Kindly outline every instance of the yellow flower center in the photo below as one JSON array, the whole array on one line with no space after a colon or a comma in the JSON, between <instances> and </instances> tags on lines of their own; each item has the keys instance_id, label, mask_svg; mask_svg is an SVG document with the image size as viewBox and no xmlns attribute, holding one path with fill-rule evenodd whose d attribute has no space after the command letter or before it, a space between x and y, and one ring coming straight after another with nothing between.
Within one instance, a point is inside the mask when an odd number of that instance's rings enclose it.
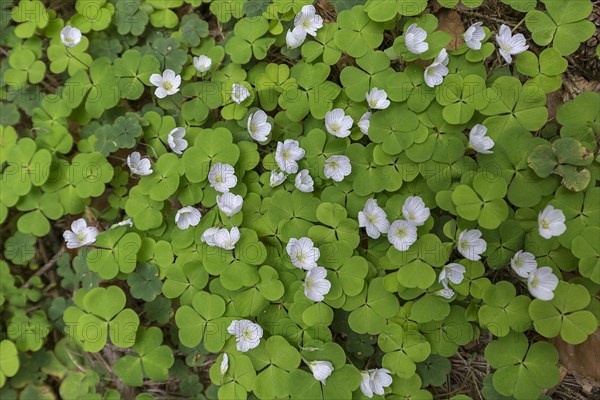
<instances>
[{"instance_id":1,"label":"yellow flower center","mask_svg":"<svg viewBox=\"0 0 600 400\"><path fill-rule=\"evenodd\" d=\"M524 263L523 259L519 257L520 258L517 258L514 262L515 266L520 268L521 267L525 264Z\"/></svg>"},{"instance_id":2,"label":"yellow flower center","mask_svg":"<svg viewBox=\"0 0 600 400\"><path fill-rule=\"evenodd\" d=\"M372 214L368 214L367 216L367 220L368 220L370 224L375 224L377 222L377 218L373 215Z\"/></svg>"},{"instance_id":3,"label":"yellow flower center","mask_svg":"<svg viewBox=\"0 0 600 400\"><path fill-rule=\"evenodd\" d=\"M251 340L253 338L253 334L252 330L248 327L247 327L242 330L242 337L247 340Z\"/></svg>"},{"instance_id":4,"label":"yellow flower center","mask_svg":"<svg viewBox=\"0 0 600 400\"><path fill-rule=\"evenodd\" d=\"M530 286L535 289L538 285L539 283L539 279L537 275L534 275L533 279L529 283Z\"/></svg>"},{"instance_id":5,"label":"yellow flower center","mask_svg":"<svg viewBox=\"0 0 600 400\"><path fill-rule=\"evenodd\" d=\"M173 86L171 82L167 81L163 81L162 86L165 90L169 91L173 89Z\"/></svg>"},{"instance_id":6,"label":"yellow flower center","mask_svg":"<svg viewBox=\"0 0 600 400\"><path fill-rule=\"evenodd\" d=\"M312 278L310 278L305 280L305 285L306 289L311 290L314 285L314 282Z\"/></svg>"}]
</instances>

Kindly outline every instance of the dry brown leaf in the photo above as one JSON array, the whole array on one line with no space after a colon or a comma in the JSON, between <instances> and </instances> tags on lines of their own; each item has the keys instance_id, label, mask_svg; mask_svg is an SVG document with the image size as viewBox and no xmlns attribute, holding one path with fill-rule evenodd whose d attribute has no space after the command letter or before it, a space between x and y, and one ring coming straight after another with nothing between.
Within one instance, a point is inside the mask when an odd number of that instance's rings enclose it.
<instances>
[{"instance_id":1,"label":"dry brown leaf","mask_svg":"<svg viewBox=\"0 0 600 400\"><path fill-rule=\"evenodd\" d=\"M600 387L600 382L591 379L580 375L581 374L573 373L573 375L578 384L581 385L583 391L586 393L590 394L593 390L594 387Z\"/></svg>"},{"instance_id":2,"label":"dry brown leaf","mask_svg":"<svg viewBox=\"0 0 600 400\"><path fill-rule=\"evenodd\" d=\"M600 331L599 329L583 343L578 345L573 345L565 342L559 336L550 340L555 346L559 353L560 361L569 371L575 375L575 373L585 377L590 378L596 381L600 381Z\"/></svg>"},{"instance_id":3,"label":"dry brown leaf","mask_svg":"<svg viewBox=\"0 0 600 400\"><path fill-rule=\"evenodd\" d=\"M84 212L86 219L89 221L90 225L96 225L97 223L97 219L93 211L90 207L86 206ZM108 190L104 192L106 199L106 205L108 205ZM96 207L98 208L96 209L104 209L102 208Z\"/></svg>"},{"instance_id":4,"label":"dry brown leaf","mask_svg":"<svg viewBox=\"0 0 600 400\"><path fill-rule=\"evenodd\" d=\"M549 121L553 121L555 119L557 108L564 103L563 92L562 88L558 90L547 95L547 105L549 117Z\"/></svg>"},{"instance_id":5,"label":"dry brown leaf","mask_svg":"<svg viewBox=\"0 0 600 400\"><path fill-rule=\"evenodd\" d=\"M334 22L336 18L336 13L335 8L333 4L327 0L318 0L315 7L319 10L319 14L324 18L324 23Z\"/></svg>"},{"instance_id":6,"label":"dry brown leaf","mask_svg":"<svg viewBox=\"0 0 600 400\"><path fill-rule=\"evenodd\" d=\"M580 76L575 76L568 71L567 72L565 77L563 80L563 86L566 90L567 95L565 100L569 100L574 98L581 93L587 91L600 92L600 81L595 80L587 81L584 77Z\"/></svg>"},{"instance_id":7,"label":"dry brown leaf","mask_svg":"<svg viewBox=\"0 0 600 400\"><path fill-rule=\"evenodd\" d=\"M583 93L583 91L587 91L600 92L600 81L594 80L590 81L586 81L582 79L582 80L578 81L578 87Z\"/></svg>"},{"instance_id":8,"label":"dry brown leaf","mask_svg":"<svg viewBox=\"0 0 600 400\"><path fill-rule=\"evenodd\" d=\"M450 43L445 47L449 50L455 50L461 46L464 42L463 35L465 31L465 28L459 13L454 10L444 10L437 15L439 23L438 24L438 29L442 31L446 32L452 36Z\"/></svg>"}]
</instances>

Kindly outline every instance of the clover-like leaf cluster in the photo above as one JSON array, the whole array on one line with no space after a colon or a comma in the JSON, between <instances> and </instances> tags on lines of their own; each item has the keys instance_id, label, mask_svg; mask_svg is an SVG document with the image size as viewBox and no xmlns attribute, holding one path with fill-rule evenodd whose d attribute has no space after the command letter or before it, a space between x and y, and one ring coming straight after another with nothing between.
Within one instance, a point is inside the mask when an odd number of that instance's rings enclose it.
<instances>
[{"instance_id":1,"label":"clover-like leaf cluster","mask_svg":"<svg viewBox=\"0 0 600 400\"><path fill-rule=\"evenodd\" d=\"M598 36L589 15L599 12L592 0L436 0L298 0L79 0L69 3L21 0L0 4L2 62L0 69L0 221L2 225L0 272L0 398L15 399L337 399L537 399L560 383L559 352L552 343L586 346L599 325L600 255L600 94L572 87L580 55ZM456 381L457 366L475 361L477 394Z\"/></svg>"}]
</instances>

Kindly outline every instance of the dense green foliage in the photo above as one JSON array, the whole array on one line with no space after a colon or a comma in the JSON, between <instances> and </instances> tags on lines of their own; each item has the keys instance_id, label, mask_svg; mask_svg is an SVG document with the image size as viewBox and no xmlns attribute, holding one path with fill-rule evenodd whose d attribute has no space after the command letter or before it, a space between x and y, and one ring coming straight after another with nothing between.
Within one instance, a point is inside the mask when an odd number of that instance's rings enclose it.
<instances>
[{"instance_id":1,"label":"dense green foliage","mask_svg":"<svg viewBox=\"0 0 600 400\"><path fill-rule=\"evenodd\" d=\"M452 367L449 360L464 346L479 341L491 369L482 392L487 399L532 400L559 383L558 351L543 338L559 337L571 344L583 343L599 327L600 253L600 94L587 91L559 107L555 118L549 116L546 96L561 87L569 55L594 34L591 0L501 0L523 16L521 29L528 43L509 64L496 36L500 26L483 26L479 50L443 29L426 0L335 0L318 3L317 12L325 19L314 36L309 32L298 45L289 45L295 17L309 0L83 0L52 6L38 0L2 2L0 146L2 247L0 266L0 398L5 399L61 399L178 398L207 399L358 399L385 394L387 399L432 399L436 387L445 384ZM309 238L319 252L318 263L330 284L320 301L307 293L321 281L317 267L305 272L286 248L301 238ZM359 214L375 198L393 228L367 234ZM242 319L262 327L259 345L243 350L229 329ZM304 153L276 186L273 180L281 170L279 143L294 139ZM551 206L563 213L566 231L558 233L537 220ZM233 177L211 175L215 166L232 165L236 180L230 205L219 187ZM394 381L365 391L365 370L386 368ZM414 23L426 33L427 49L415 54L407 36ZM428 210L422 222L411 225L412 214L403 210L418 195ZM466 234L479 231L487 246L475 255L463 248ZM334 108L353 121L350 133L328 122ZM522 276L519 251L530 253L540 268ZM136 174L128 157L139 151L153 171ZM483 125L494 145L483 148L470 135ZM446 47L448 58L442 84L429 85L429 73L441 72ZM375 88L385 91L390 104L383 106L367 96ZM327 171L348 160L352 169L338 178ZM560 281L544 292L535 286L550 274ZM72 223L81 217L96 233L80 234ZM407 245L394 236L413 229L417 238ZM265 141L252 135L265 122L270 127ZM209 236L210 228L226 228L227 240ZM482 0L461 0L463 10L481 6ZM457 8L457 0L437 0L440 7ZM326 385L315 379L327 361ZM180 86L164 73L166 69L181 77ZM74 230L67 250L61 235Z\"/></svg>"}]
</instances>

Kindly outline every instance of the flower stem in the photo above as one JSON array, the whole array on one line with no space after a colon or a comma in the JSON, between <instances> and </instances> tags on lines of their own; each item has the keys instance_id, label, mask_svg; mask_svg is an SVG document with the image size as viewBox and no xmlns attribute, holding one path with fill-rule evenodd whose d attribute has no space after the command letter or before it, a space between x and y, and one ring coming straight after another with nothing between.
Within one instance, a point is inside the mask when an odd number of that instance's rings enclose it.
<instances>
[{"instance_id":1,"label":"flower stem","mask_svg":"<svg viewBox=\"0 0 600 400\"><path fill-rule=\"evenodd\" d=\"M89 68L89 65L84 62L77 57L73 54L70 52L68 48L65 48L67 54L72 58L79 62L83 65Z\"/></svg>"},{"instance_id":2,"label":"flower stem","mask_svg":"<svg viewBox=\"0 0 600 400\"><path fill-rule=\"evenodd\" d=\"M522 24L525 20L525 17L523 17L520 21L511 31L511 33L514 33Z\"/></svg>"}]
</instances>

